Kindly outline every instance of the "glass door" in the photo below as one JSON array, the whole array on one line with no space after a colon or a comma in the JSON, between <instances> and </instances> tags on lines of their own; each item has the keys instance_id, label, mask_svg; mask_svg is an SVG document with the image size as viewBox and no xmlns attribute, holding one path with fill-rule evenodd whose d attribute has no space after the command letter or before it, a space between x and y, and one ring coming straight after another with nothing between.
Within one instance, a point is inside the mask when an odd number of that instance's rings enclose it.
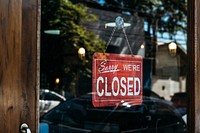
<instances>
[{"instance_id":1,"label":"glass door","mask_svg":"<svg viewBox=\"0 0 200 133\"><path fill-rule=\"evenodd\" d=\"M40 116L40 123L45 125L50 132L143 132L152 132L173 133L186 132L187 124L187 93L186 89L187 61L187 1L173 1L157 0L141 1L131 0L127 1L119 0L109 1L105 0L93 1L64 1L42 0L41 3L41 47Z\"/></svg>"}]
</instances>

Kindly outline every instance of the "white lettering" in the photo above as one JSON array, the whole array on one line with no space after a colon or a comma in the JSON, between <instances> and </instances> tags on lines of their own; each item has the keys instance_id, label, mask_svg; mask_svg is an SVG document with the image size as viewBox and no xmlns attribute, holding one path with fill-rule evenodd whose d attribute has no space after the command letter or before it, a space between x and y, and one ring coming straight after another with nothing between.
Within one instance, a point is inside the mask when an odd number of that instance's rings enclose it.
<instances>
[{"instance_id":1,"label":"white lettering","mask_svg":"<svg viewBox=\"0 0 200 133\"><path fill-rule=\"evenodd\" d=\"M140 65L133 65L127 64L129 65L123 65L124 70L129 71L140 71Z\"/></svg>"},{"instance_id":2,"label":"white lettering","mask_svg":"<svg viewBox=\"0 0 200 133\"><path fill-rule=\"evenodd\" d=\"M122 89L120 89L120 92L122 96L125 96L126 95L126 85L124 83L126 83L126 78L124 77L121 78L120 82ZM121 90L123 89L124 91ZM125 82L123 83L123 82Z\"/></svg>"},{"instance_id":3,"label":"white lettering","mask_svg":"<svg viewBox=\"0 0 200 133\"><path fill-rule=\"evenodd\" d=\"M108 80L108 77L102 77L100 76L97 80L96 88L97 94L99 97L104 96L120 96L118 95L124 96L128 96L139 95L141 91L141 83L139 78L137 77L130 77L124 78L126 77L121 77L120 79L117 77L113 77L113 79L112 80ZM112 81L111 83L109 82L108 84L108 81ZM99 86L104 86L104 88L102 87Z\"/></svg>"},{"instance_id":4,"label":"white lettering","mask_svg":"<svg viewBox=\"0 0 200 133\"><path fill-rule=\"evenodd\" d=\"M134 77L134 95L139 95L140 91L140 79L136 77L135 79ZM136 90L137 86L135 85L138 85L138 91Z\"/></svg>"},{"instance_id":5,"label":"white lettering","mask_svg":"<svg viewBox=\"0 0 200 133\"><path fill-rule=\"evenodd\" d=\"M116 77L114 77L112 83L112 92L114 96L118 96L119 92L120 85L119 84L119 79ZM116 81L117 88L115 88L115 83ZM115 89L117 89L116 93L115 90Z\"/></svg>"},{"instance_id":6,"label":"white lettering","mask_svg":"<svg viewBox=\"0 0 200 133\"><path fill-rule=\"evenodd\" d=\"M100 80L103 84L104 82L104 81L103 77L99 77L97 80L97 84L96 88L98 96L103 96L104 92L104 90L103 88L101 92L100 93L99 88Z\"/></svg>"},{"instance_id":7,"label":"white lettering","mask_svg":"<svg viewBox=\"0 0 200 133\"><path fill-rule=\"evenodd\" d=\"M98 69L99 72L102 73L106 73L113 72L114 73L119 71L118 66L118 64L114 65L107 65L107 61L102 61L100 64L100 65Z\"/></svg>"},{"instance_id":8,"label":"white lettering","mask_svg":"<svg viewBox=\"0 0 200 133\"><path fill-rule=\"evenodd\" d=\"M133 94L133 90L132 92L130 88L133 88L133 84L130 83L133 82L133 78L132 77L128 77L127 82L127 84L128 96L132 96Z\"/></svg>"},{"instance_id":9,"label":"white lettering","mask_svg":"<svg viewBox=\"0 0 200 133\"><path fill-rule=\"evenodd\" d=\"M107 77L105 77L105 96L111 96L111 92L108 92Z\"/></svg>"}]
</instances>

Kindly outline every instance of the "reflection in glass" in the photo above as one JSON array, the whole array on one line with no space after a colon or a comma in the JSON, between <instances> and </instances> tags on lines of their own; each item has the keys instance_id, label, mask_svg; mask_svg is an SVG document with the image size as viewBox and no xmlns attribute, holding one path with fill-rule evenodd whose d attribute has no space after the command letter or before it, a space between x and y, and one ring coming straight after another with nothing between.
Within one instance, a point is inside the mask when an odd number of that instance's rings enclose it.
<instances>
[{"instance_id":1,"label":"reflection in glass","mask_svg":"<svg viewBox=\"0 0 200 133\"><path fill-rule=\"evenodd\" d=\"M41 122L48 123L50 132L65 132L69 131L80 132L89 132L93 131L106 132L185 132L186 126L181 117L187 115L186 100L187 96L186 87L186 80L187 70L186 66L187 50L186 44L187 36L187 1L177 1L155 0L142 1L130 0L125 1L119 0L110 1L110 0L85 1L81 0L62 0L58 1L54 0L41 0L41 16L41 71L40 82L41 90L48 90L60 95L66 99L61 101L54 107L41 113ZM121 106L111 107L94 108L89 95L84 95L92 92L92 56L94 52L122 54L131 54L127 40L130 46L133 55L139 55L143 57L143 104L138 106L125 102ZM125 35L122 29L116 29L115 33L112 33L114 27L107 25L115 21L117 16L122 17L125 23L131 24L124 27ZM43 98L44 94L40 96L41 108L50 106L49 98L45 103ZM49 34L44 31L51 31L56 28L57 34ZM83 53L78 53L80 48L84 48ZM172 49L168 47L171 44L176 44ZM54 80L59 77L59 83ZM109 41L111 34L113 38Z\"/></svg>"}]
</instances>

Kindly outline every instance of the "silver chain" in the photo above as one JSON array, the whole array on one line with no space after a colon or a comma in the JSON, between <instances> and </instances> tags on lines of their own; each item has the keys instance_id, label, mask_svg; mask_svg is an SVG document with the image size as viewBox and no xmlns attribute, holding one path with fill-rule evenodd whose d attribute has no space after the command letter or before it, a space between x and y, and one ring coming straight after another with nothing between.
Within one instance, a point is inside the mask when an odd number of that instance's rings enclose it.
<instances>
[{"instance_id":1,"label":"silver chain","mask_svg":"<svg viewBox=\"0 0 200 133\"><path fill-rule=\"evenodd\" d=\"M105 53L110 43L115 31L117 27L115 26L113 29L112 33L106 45L106 48L104 52Z\"/></svg>"},{"instance_id":2,"label":"silver chain","mask_svg":"<svg viewBox=\"0 0 200 133\"><path fill-rule=\"evenodd\" d=\"M133 54L133 53L129 42L125 31L125 28L124 27L122 28L127 42L129 49L131 53L132 56Z\"/></svg>"},{"instance_id":3,"label":"silver chain","mask_svg":"<svg viewBox=\"0 0 200 133\"><path fill-rule=\"evenodd\" d=\"M117 17L115 21L116 26L114 27L110 37L106 45L106 48L104 52L105 53L110 43L116 29L122 29L125 36L126 40L128 44L128 47L131 53L132 56L133 54L130 44L128 40L128 38L126 34L124 26L124 22L123 18L119 17Z\"/></svg>"}]
</instances>

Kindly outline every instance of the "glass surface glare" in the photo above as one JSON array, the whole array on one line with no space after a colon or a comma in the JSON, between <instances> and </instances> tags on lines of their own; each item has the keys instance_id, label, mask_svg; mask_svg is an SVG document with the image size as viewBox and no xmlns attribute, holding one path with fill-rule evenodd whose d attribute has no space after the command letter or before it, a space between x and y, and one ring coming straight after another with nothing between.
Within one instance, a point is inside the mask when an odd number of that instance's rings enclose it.
<instances>
[{"instance_id":1,"label":"glass surface glare","mask_svg":"<svg viewBox=\"0 0 200 133\"><path fill-rule=\"evenodd\" d=\"M143 1L129 0L125 1L119 0L103 0L99 1L77 0L62 0L58 1L54 0L41 0L41 7L42 12L41 23L41 68L40 85L41 89L40 94L40 119L41 131L48 129L49 133L79 132L84 133L88 132L131 133L186 133L187 125L187 102L186 81L187 69L186 65L187 53L187 17L186 13L187 9L187 1L179 1L153 0ZM131 58L125 61L113 57L109 59L108 54L124 56L140 57L142 61L141 65L137 65L136 61ZM140 91L142 102L137 105L135 97L129 97L132 94L137 94L138 86L143 89ZM96 52L101 53L101 61L97 60L98 64L93 65L94 56ZM97 93L95 89L99 91L98 103L93 101L96 97ZM138 78L137 71L143 74ZM129 95L127 100L124 96L125 94ZM95 79L98 74L102 77ZM101 104L108 100L108 104ZM94 75L93 67L96 67ZM114 105L111 101L115 100ZM134 79L141 79L136 81Z\"/></svg>"}]
</instances>

